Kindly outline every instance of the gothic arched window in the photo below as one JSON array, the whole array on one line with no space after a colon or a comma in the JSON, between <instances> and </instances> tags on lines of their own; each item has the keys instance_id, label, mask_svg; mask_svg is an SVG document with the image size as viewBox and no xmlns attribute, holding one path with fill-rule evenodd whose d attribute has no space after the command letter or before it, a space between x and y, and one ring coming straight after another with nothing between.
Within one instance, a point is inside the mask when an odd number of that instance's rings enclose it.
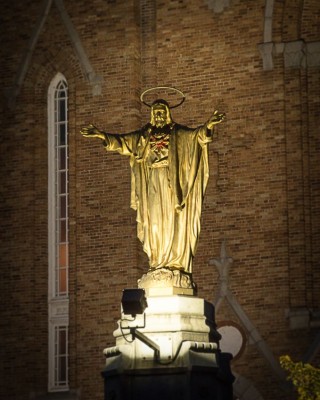
<instances>
[{"instance_id":1,"label":"gothic arched window","mask_svg":"<svg viewBox=\"0 0 320 400\"><path fill-rule=\"evenodd\" d=\"M49 380L48 385L49 391L59 391L68 390L68 336L69 314L68 283L69 253L68 216L68 88L66 78L59 72L51 82L48 92L48 252L49 256L48 265L48 300L49 308L48 312L49 318L49 355L48 372Z\"/></svg>"}]
</instances>

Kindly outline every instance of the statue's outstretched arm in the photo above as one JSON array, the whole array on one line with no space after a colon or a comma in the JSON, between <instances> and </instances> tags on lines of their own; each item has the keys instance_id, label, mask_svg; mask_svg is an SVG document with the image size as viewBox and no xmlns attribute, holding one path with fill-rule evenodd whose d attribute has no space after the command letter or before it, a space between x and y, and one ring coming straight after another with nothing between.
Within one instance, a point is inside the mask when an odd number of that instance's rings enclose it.
<instances>
[{"instance_id":1,"label":"statue's outstretched arm","mask_svg":"<svg viewBox=\"0 0 320 400\"><path fill-rule=\"evenodd\" d=\"M207 129L212 130L214 126L215 125L221 123L225 118L225 114L220 112L216 110L211 117L207 122L206 125L207 125Z\"/></svg>"},{"instance_id":2,"label":"statue's outstretched arm","mask_svg":"<svg viewBox=\"0 0 320 400\"><path fill-rule=\"evenodd\" d=\"M95 126L93 124L89 124L87 127L83 127L80 131L81 134L85 137L93 138L94 137L100 138L101 140L105 140L106 138L106 136L104 132L100 130Z\"/></svg>"}]
</instances>

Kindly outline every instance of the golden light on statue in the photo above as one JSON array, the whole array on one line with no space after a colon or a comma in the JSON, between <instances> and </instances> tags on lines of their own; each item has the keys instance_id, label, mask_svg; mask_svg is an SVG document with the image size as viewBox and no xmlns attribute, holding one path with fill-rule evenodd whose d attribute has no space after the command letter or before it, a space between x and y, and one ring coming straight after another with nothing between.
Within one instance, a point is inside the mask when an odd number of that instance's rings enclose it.
<instances>
[{"instance_id":1,"label":"golden light on statue","mask_svg":"<svg viewBox=\"0 0 320 400\"><path fill-rule=\"evenodd\" d=\"M200 221L203 199L209 176L208 145L213 139L214 126L223 121L225 115L216 111L207 122L196 128L185 127L173 121L170 109L181 105L186 98L180 90L164 86L144 90L140 100L151 109L150 121L139 130L122 134L105 132L92 125L82 129L81 133L84 137L101 139L106 151L115 151L129 158L131 169L131 207L137 211L137 235L149 260L149 270L138 282L139 287L146 289L147 295L195 294L195 285L192 280L192 265L200 232ZM183 99L171 107L166 100L158 99L149 104L144 99L145 94L158 89L175 90Z\"/></svg>"}]
</instances>

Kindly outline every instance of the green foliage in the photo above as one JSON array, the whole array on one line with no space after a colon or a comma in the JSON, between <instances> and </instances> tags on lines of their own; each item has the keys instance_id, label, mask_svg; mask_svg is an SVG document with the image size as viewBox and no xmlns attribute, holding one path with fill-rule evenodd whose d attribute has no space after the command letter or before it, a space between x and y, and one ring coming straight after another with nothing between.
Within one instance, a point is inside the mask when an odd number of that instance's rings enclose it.
<instances>
[{"instance_id":1,"label":"green foliage","mask_svg":"<svg viewBox=\"0 0 320 400\"><path fill-rule=\"evenodd\" d=\"M320 369L316 368L309 364L305 364L301 362L293 362L288 355L280 356L280 364L283 369L289 373L287 379L291 381L296 389L299 395L298 400L320 400Z\"/></svg>"}]
</instances>

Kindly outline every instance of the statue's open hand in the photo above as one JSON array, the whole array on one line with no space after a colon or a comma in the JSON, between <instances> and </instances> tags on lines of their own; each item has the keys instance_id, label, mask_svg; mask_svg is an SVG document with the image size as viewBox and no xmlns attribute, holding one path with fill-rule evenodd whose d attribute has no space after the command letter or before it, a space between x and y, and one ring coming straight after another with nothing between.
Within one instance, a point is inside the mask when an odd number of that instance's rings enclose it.
<instances>
[{"instance_id":1,"label":"statue's open hand","mask_svg":"<svg viewBox=\"0 0 320 400\"><path fill-rule=\"evenodd\" d=\"M92 124L90 124L86 127L83 127L80 131L81 134L85 137L95 137L99 138L103 140L105 139L105 137L104 133L97 128L97 127Z\"/></svg>"},{"instance_id":2,"label":"statue's open hand","mask_svg":"<svg viewBox=\"0 0 320 400\"><path fill-rule=\"evenodd\" d=\"M220 112L216 110L211 117L207 123L207 127L208 129L212 129L214 125L221 123L225 118L225 114L223 113L218 113Z\"/></svg>"}]
</instances>

